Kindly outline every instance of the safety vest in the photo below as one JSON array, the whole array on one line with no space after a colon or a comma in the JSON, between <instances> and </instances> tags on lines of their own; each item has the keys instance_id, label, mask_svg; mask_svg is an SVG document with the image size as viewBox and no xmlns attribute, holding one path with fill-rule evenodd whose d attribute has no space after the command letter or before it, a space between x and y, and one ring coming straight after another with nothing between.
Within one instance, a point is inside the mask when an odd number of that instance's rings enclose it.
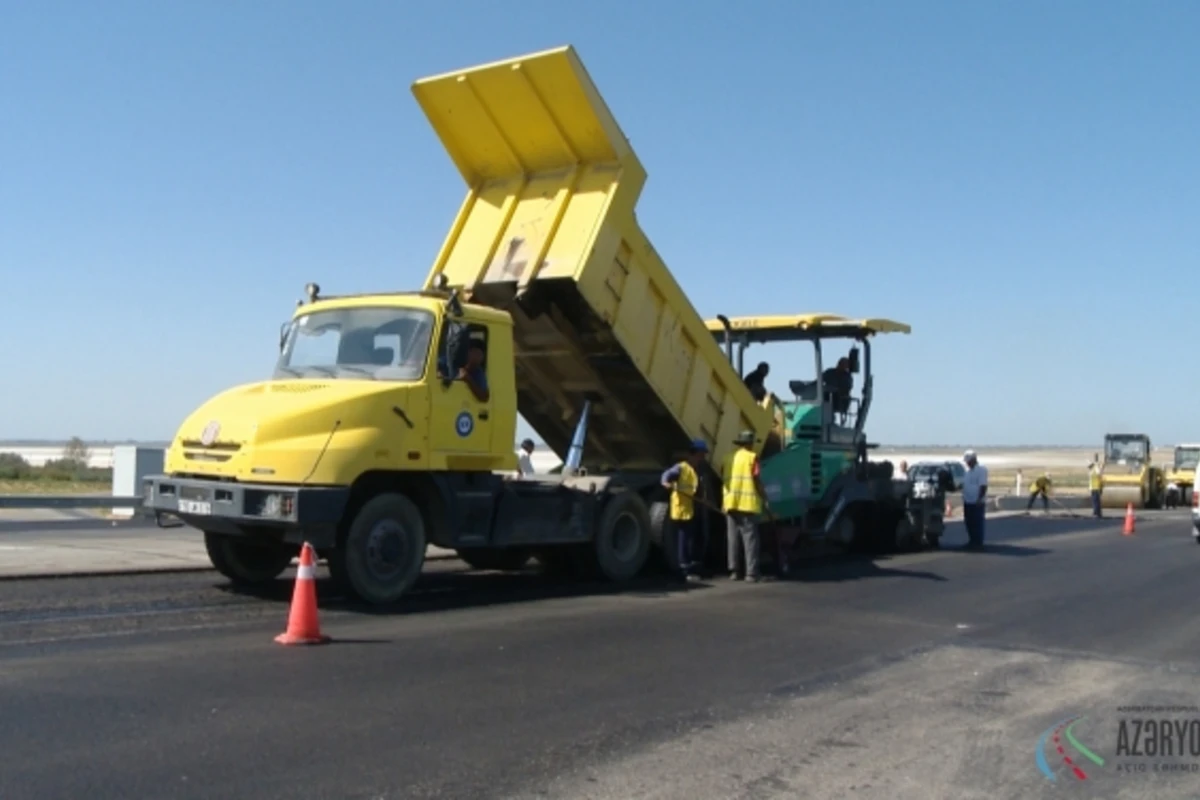
<instances>
[{"instance_id":1,"label":"safety vest","mask_svg":"<svg viewBox=\"0 0 1200 800\"><path fill-rule=\"evenodd\" d=\"M684 521L691 520L694 515L694 503L693 498L696 492L698 484L698 477L691 465L686 462L679 463L680 473L670 497L670 516L671 520Z\"/></svg>"},{"instance_id":2,"label":"safety vest","mask_svg":"<svg viewBox=\"0 0 1200 800\"><path fill-rule=\"evenodd\" d=\"M1050 479L1040 475L1034 482L1031 488L1031 494L1035 494L1039 492L1048 493L1051 483Z\"/></svg>"},{"instance_id":3,"label":"safety vest","mask_svg":"<svg viewBox=\"0 0 1200 800\"><path fill-rule=\"evenodd\" d=\"M732 458L724 494L724 511L737 511L749 514L759 514L761 510L761 499L755 487L753 472L756 456L752 450L738 449Z\"/></svg>"},{"instance_id":4,"label":"safety vest","mask_svg":"<svg viewBox=\"0 0 1200 800\"><path fill-rule=\"evenodd\" d=\"M1089 480L1089 486L1091 491L1100 491L1102 487L1102 479L1100 470L1097 468L1093 468L1090 473Z\"/></svg>"}]
</instances>

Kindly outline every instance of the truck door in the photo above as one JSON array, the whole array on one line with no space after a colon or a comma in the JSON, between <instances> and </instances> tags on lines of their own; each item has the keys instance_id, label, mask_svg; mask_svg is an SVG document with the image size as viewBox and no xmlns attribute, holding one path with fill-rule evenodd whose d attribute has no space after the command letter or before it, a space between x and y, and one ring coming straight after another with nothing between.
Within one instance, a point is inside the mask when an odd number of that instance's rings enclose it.
<instances>
[{"instance_id":1,"label":"truck door","mask_svg":"<svg viewBox=\"0 0 1200 800\"><path fill-rule=\"evenodd\" d=\"M434 452L449 455L487 455L491 453L492 439L490 383L488 379L488 336L486 326L447 320L439 348L438 375L451 378L448 384L440 379L435 389L431 414L431 442ZM480 399L472 389L471 383L459 374L464 370L472 377L477 388L485 388L485 399Z\"/></svg>"}]
</instances>

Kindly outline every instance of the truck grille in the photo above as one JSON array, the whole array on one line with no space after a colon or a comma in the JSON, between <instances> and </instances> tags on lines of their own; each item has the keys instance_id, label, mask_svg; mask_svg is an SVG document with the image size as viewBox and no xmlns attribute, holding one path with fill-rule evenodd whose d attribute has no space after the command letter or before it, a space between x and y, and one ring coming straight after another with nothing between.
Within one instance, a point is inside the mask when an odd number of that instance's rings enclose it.
<instances>
[{"instance_id":1,"label":"truck grille","mask_svg":"<svg viewBox=\"0 0 1200 800\"><path fill-rule=\"evenodd\" d=\"M240 450L241 445L236 443L223 442L217 442L207 447L195 440L184 440L182 444L184 451L184 458L190 461L214 463L222 463L230 460L233 454Z\"/></svg>"}]
</instances>

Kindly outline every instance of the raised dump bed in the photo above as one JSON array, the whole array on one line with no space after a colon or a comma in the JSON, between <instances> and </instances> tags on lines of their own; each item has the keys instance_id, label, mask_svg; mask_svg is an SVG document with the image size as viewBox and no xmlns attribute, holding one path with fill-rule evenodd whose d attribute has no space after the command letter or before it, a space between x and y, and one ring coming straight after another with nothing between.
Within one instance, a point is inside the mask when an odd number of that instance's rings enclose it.
<instances>
[{"instance_id":1,"label":"raised dump bed","mask_svg":"<svg viewBox=\"0 0 1200 800\"><path fill-rule=\"evenodd\" d=\"M713 465L720 470L739 430L754 429L760 448L770 432L773 414L758 405L637 222L635 208L647 174L571 46L417 80L413 92L468 187L467 196L425 282L431 290L443 274L451 287L461 287L470 301L505 310L513 316L519 412L560 457L565 455L586 399L593 399L582 464L592 471L661 469L679 456L692 438L709 442Z\"/></svg>"}]
</instances>

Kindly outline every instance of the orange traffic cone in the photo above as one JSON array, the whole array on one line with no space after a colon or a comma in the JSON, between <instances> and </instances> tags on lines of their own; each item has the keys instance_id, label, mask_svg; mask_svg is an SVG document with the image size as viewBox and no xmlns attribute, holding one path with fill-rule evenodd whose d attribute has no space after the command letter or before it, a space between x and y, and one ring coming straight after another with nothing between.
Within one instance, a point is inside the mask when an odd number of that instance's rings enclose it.
<instances>
[{"instance_id":1,"label":"orange traffic cone","mask_svg":"<svg viewBox=\"0 0 1200 800\"><path fill-rule=\"evenodd\" d=\"M321 634L319 626L314 572L316 559L313 549L309 543L305 542L302 547L286 632L275 637L275 641L285 645L322 644L330 641L329 637Z\"/></svg>"},{"instance_id":2,"label":"orange traffic cone","mask_svg":"<svg viewBox=\"0 0 1200 800\"><path fill-rule=\"evenodd\" d=\"M1123 535L1130 536L1134 534L1135 530L1135 518L1132 503L1128 503L1124 522Z\"/></svg>"}]
</instances>

